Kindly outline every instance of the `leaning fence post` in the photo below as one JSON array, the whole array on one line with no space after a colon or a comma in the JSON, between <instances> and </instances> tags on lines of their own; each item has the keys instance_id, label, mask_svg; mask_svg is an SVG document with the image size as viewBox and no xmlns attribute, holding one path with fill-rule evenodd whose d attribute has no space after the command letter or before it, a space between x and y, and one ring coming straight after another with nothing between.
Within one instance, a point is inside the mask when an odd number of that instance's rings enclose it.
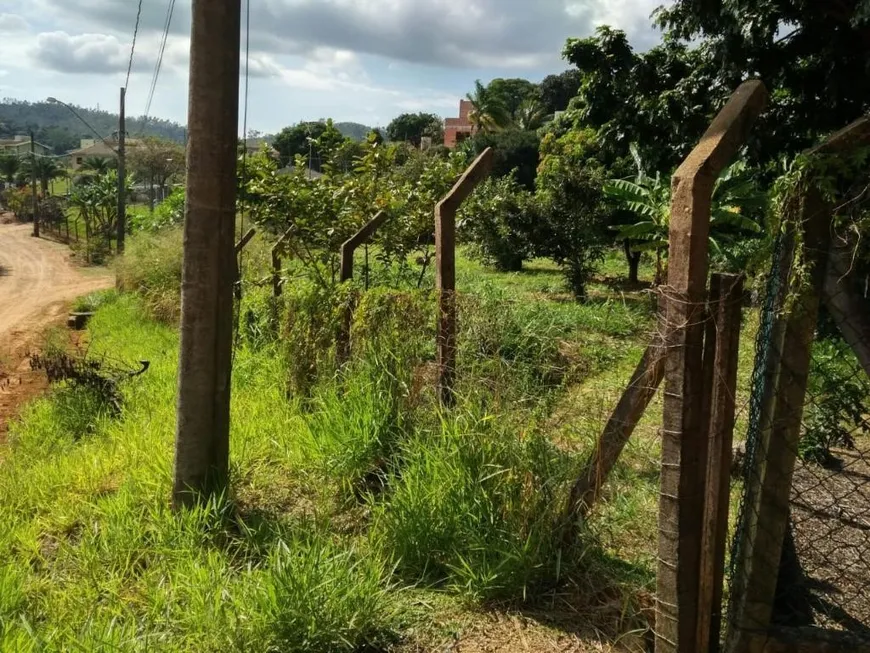
<instances>
[{"instance_id":1,"label":"leaning fence post","mask_svg":"<svg viewBox=\"0 0 870 653\"><path fill-rule=\"evenodd\" d=\"M296 228L295 225L289 228L279 239L271 249L272 282L273 296L276 300L281 297L283 290L281 279L281 252L284 244L293 234Z\"/></svg>"},{"instance_id":2,"label":"leaning fence post","mask_svg":"<svg viewBox=\"0 0 870 653\"><path fill-rule=\"evenodd\" d=\"M242 303L243 295L241 272L239 265L239 256L249 242L253 239L256 234L256 229L252 228L246 232L235 246L234 251L235 255L234 258L235 272L234 295L237 302Z\"/></svg>"},{"instance_id":3,"label":"leaning fence post","mask_svg":"<svg viewBox=\"0 0 870 653\"><path fill-rule=\"evenodd\" d=\"M435 207L436 273L436 289L438 293L437 352L438 378L438 390L442 405L451 406L454 401L454 388L457 348L456 343L457 326L456 322L455 269L455 223L456 213L462 203L490 173L492 167L494 155L492 148L487 148L468 168L451 190Z\"/></svg>"},{"instance_id":4,"label":"leaning fence post","mask_svg":"<svg viewBox=\"0 0 870 653\"><path fill-rule=\"evenodd\" d=\"M700 560L708 415L704 414L710 388L703 388L703 347L711 201L715 181L743 144L753 123L766 105L767 91L760 81L747 81L740 86L714 120L698 145L674 174L670 226L668 285L666 289L666 326L668 353L666 362L659 525L659 556L656 603L656 653L695 653L706 650L707 643L697 643L697 628Z\"/></svg>"},{"instance_id":5,"label":"leaning fence post","mask_svg":"<svg viewBox=\"0 0 870 653\"><path fill-rule=\"evenodd\" d=\"M812 349L821 297L825 283L833 209L817 187L811 186L800 204L800 214L786 224L782 250L778 262L779 274L778 283L773 285L783 295L791 289L789 282L798 228L802 229L801 241L804 249L804 261L809 271L809 283L797 289L793 304L787 315L778 315L772 326L773 349L766 357L767 368L758 418L756 447L746 478L747 487L742 521L738 525L741 538L735 552L731 605L726 650L733 653L749 650L754 640L763 642L765 633L770 626L784 540L789 518L789 504L809 375ZM809 155L831 155L870 142L870 120L862 118L829 138ZM785 305L781 295L777 299L780 309Z\"/></svg>"}]
</instances>

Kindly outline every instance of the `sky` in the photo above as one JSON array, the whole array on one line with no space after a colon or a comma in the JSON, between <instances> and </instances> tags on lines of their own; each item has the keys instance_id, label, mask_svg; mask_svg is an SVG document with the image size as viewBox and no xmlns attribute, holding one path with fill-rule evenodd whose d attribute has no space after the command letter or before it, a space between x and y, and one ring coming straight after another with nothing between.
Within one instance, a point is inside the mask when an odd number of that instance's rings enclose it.
<instances>
[{"instance_id":1,"label":"sky","mask_svg":"<svg viewBox=\"0 0 870 653\"><path fill-rule=\"evenodd\" d=\"M650 14L664 0L250 0L250 26L248 128L270 134L301 120L333 119L383 127L402 112L426 111L445 117L458 114L458 102L479 78L485 82L497 77L521 77L535 81L569 67L560 57L566 38L589 36L602 23L625 30L635 48L643 51L660 39L650 25ZM125 84L138 0L0 0L0 96L39 102L52 95L67 103L117 111L119 88ZM150 115L186 123L191 2L176 2ZM141 115L145 111L170 0L144 0L127 97L128 115Z\"/></svg>"}]
</instances>

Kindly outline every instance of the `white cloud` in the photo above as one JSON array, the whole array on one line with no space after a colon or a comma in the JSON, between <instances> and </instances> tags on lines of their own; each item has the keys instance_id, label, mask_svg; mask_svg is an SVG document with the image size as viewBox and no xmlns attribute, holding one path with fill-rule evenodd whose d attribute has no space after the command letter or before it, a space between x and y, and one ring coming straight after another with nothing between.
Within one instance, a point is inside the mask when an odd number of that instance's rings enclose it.
<instances>
[{"instance_id":1,"label":"white cloud","mask_svg":"<svg viewBox=\"0 0 870 653\"><path fill-rule=\"evenodd\" d=\"M37 36L35 44L30 53L34 60L46 68L60 72L75 73L109 73L120 72L126 69L128 53L115 36L103 34L80 34L74 36L62 31L41 33Z\"/></svg>"},{"instance_id":2,"label":"white cloud","mask_svg":"<svg viewBox=\"0 0 870 653\"><path fill-rule=\"evenodd\" d=\"M30 26L26 20L21 16L14 14L0 13L0 33L16 33L27 32L30 30Z\"/></svg>"}]
</instances>

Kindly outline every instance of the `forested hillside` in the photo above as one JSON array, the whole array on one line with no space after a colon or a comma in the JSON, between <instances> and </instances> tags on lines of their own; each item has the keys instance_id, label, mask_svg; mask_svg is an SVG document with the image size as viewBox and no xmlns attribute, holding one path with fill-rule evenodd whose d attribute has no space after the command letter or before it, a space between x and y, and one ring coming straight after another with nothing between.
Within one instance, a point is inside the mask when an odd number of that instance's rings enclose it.
<instances>
[{"instance_id":1,"label":"forested hillside","mask_svg":"<svg viewBox=\"0 0 870 653\"><path fill-rule=\"evenodd\" d=\"M0 104L0 138L10 137L16 134L26 134L33 129L36 140L50 147L58 154L63 153L78 146L82 138L93 138L94 134L69 109L62 105L48 102L28 102L5 97ZM185 126L171 121L150 117L145 121L142 117L136 118L128 117L127 122L129 136L149 135L180 142L184 141ZM118 115L107 111L77 107L74 109L101 135L108 136L117 131Z\"/></svg>"}]
</instances>

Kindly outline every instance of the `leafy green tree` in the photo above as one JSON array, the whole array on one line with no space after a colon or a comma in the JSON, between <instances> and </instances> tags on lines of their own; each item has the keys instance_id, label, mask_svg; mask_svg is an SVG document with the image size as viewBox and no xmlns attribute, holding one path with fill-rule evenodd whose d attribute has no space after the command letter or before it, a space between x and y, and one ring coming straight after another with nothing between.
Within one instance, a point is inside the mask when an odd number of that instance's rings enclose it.
<instances>
[{"instance_id":1,"label":"leafy green tree","mask_svg":"<svg viewBox=\"0 0 870 653\"><path fill-rule=\"evenodd\" d=\"M535 131L544 125L548 117L548 113L543 103L539 100L535 98L529 98L520 105L514 115L514 123L519 130L528 131Z\"/></svg>"},{"instance_id":2,"label":"leafy green tree","mask_svg":"<svg viewBox=\"0 0 870 653\"><path fill-rule=\"evenodd\" d=\"M581 71L575 69L566 71L560 74L550 75L544 78L540 85L540 99L546 110L547 114L553 114L567 109L571 100L578 94L582 81Z\"/></svg>"},{"instance_id":3,"label":"leafy green tree","mask_svg":"<svg viewBox=\"0 0 870 653\"><path fill-rule=\"evenodd\" d=\"M27 158L22 161L20 167L19 176L22 181L28 182L34 177L39 182L43 196L47 195L50 182L55 179L62 178L67 174L65 169L61 167L54 159L43 157L36 157L32 159Z\"/></svg>"},{"instance_id":4,"label":"leafy green tree","mask_svg":"<svg viewBox=\"0 0 870 653\"><path fill-rule=\"evenodd\" d=\"M818 2L803 0L757 0L753 2L704 2L700 0L677 0L656 13L656 22L665 30L668 39L694 43L705 58L714 64L710 87L726 94L748 75L760 78L771 92L771 102L760 123L753 131L752 156L758 162L777 161L781 156L800 152L823 135L841 128L867 112L870 102L870 77L866 74L870 56L870 4L865 0L833 0Z\"/></svg>"},{"instance_id":5,"label":"leafy green tree","mask_svg":"<svg viewBox=\"0 0 870 653\"><path fill-rule=\"evenodd\" d=\"M517 183L512 175L499 178L489 178L475 190L459 210L457 224L461 236L473 243L472 253L476 258L500 271L520 271L524 261L533 255L540 226L535 198L533 194Z\"/></svg>"},{"instance_id":6,"label":"leafy green tree","mask_svg":"<svg viewBox=\"0 0 870 653\"><path fill-rule=\"evenodd\" d=\"M520 78L513 78L509 79L495 78L487 87L488 93L496 98L499 103L504 107L512 119L516 118L518 110L526 102L539 99L539 87L530 81Z\"/></svg>"},{"instance_id":7,"label":"leafy green tree","mask_svg":"<svg viewBox=\"0 0 870 653\"><path fill-rule=\"evenodd\" d=\"M443 142L443 122L438 116L428 113L404 113L395 118L387 127L387 135L392 142L409 142L419 148L423 137L431 137L434 142Z\"/></svg>"},{"instance_id":8,"label":"leafy green tree","mask_svg":"<svg viewBox=\"0 0 870 653\"><path fill-rule=\"evenodd\" d=\"M17 176L21 166L21 162L16 156L8 155L0 155L0 176L2 176L8 184L13 184Z\"/></svg>"},{"instance_id":9,"label":"leafy green tree","mask_svg":"<svg viewBox=\"0 0 870 653\"><path fill-rule=\"evenodd\" d=\"M481 132L465 142L472 155L477 156L489 147L493 148L495 154L494 159L493 174L498 177L502 177L513 174L519 184L528 189L533 191L539 162L539 150L541 139L535 131L521 131L514 128L496 132Z\"/></svg>"},{"instance_id":10,"label":"leafy green tree","mask_svg":"<svg viewBox=\"0 0 870 653\"><path fill-rule=\"evenodd\" d=\"M283 129L275 138L273 146L279 153L281 166L286 167L295 161L297 156L301 156L309 168L320 172L323 167L345 142L346 138L337 128L331 119L325 121L311 122L302 122L294 126Z\"/></svg>"},{"instance_id":11,"label":"leafy green tree","mask_svg":"<svg viewBox=\"0 0 870 653\"><path fill-rule=\"evenodd\" d=\"M151 137L142 138L136 146L129 149L128 158L128 168L138 180L149 185L153 204L155 186L161 190L161 197L165 198L168 184L174 179L182 176L185 169L185 150L183 146L168 140Z\"/></svg>"},{"instance_id":12,"label":"leafy green tree","mask_svg":"<svg viewBox=\"0 0 870 653\"><path fill-rule=\"evenodd\" d=\"M571 118L579 130L591 126L596 132L603 159L608 167L626 166L630 158L629 146L634 143L651 170L665 172L674 169L689 152L706 129L718 102L724 101L733 89L714 85L714 65L703 48L692 48L671 39L641 54L633 52L624 32L604 26L598 28L595 36L583 39L569 39L562 55L579 69L582 81L579 93L572 105Z\"/></svg>"},{"instance_id":13,"label":"leafy green tree","mask_svg":"<svg viewBox=\"0 0 870 653\"><path fill-rule=\"evenodd\" d=\"M102 176L112 170L117 168L117 160L110 157L95 157L88 157L84 159L80 168L84 173L92 173L97 176Z\"/></svg>"},{"instance_id":14,"label":"leafy green tree","mask_svg":"<svg viewBox=\"0 0 870 653\"><path fill-rule=\"evenodd\" d=\"M467 99L472 103L472 109L468 117L476 132L486 132L497 131L511 125L512 119L511 113L505 102L504 98L477 80L474 91L468 94Z\"/></svg>"},{"instance_id":15,"label":"leafy green tree","mask_svg":"<svg viewBox=\"0 0 870 653\"><path fill-rule=\"evenodd\" d=\"M578 299L585 299L587 286L611 239L607 229L609 213L602 190L606 177L606 169L599 159L600 150L594 129L572 130L560 137L549 133L543 140L541 146L541 161L536 185L542 223L542 235L537 254L550 257L562 267L567 284Z\"/></svg>"}]
</instances>

